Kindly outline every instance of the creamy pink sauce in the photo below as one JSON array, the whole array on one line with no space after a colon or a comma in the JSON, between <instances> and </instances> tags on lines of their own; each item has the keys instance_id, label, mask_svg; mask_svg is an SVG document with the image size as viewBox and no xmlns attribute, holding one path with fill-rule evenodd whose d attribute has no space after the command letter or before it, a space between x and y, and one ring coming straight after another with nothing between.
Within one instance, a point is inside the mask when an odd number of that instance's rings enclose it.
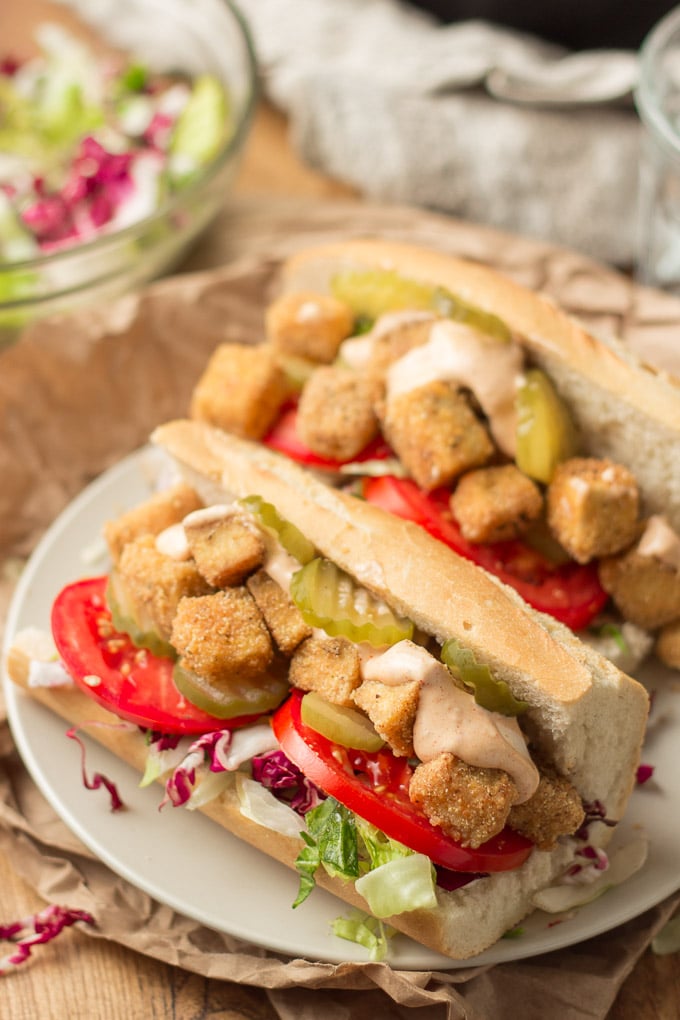
<instances>
[{"instance_id":1,"label":"creamy pink sauce","mask_svg":"<svg viewBox=\"0 0 680 1020\"><path fill-rule=\"evenodd\" d=\"M522 803L530 798L538 786L539 774L529 755L523 735L515 718L488 711L477 704L473 697L455 684L446 666L437 660L425 649L405 639L384 652L365 660L362 665L363 678L393 685L414 681L420 682L420 694L414 729L414 747L417 757L425 763L443 753L450 752L471 766L500 769L512 776L518 791L516 803Z\"/></svg>"},{"instance_id":2,"label":"creamy pink sauce","mask_svg":"<svg viewBox=\"0 0 680 1020\"><path fill-rule=\"evenodd\" d=\"M387 374L387 400L392 399L434 381L449 381L457 383L472 391L489 420L491 430L498 445L508 456L514 456L516 445L517 416L515 405L515 396L524 361L522 350L516 342L503 342L460 323L440 319L433 325L428 342L411 350L391 366Z\"/></svg>"}]
</instances>

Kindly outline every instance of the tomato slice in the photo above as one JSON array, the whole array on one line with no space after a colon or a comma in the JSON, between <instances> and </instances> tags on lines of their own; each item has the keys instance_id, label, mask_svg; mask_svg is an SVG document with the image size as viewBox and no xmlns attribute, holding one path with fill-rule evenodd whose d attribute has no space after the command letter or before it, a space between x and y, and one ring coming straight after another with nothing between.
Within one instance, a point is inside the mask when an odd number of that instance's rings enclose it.
<instances>
[{"instance_id":1,"label":"tomato slice","mask_svg":"<svg viewBox=\"0 0 680 1020\"><path fill-rule=\"evenodd\" d=\"M609 597L599 583L596 566L592 564L581 565L574 562L555 564L536 549L519 540L508 541L485 545L471 543L464 538L449 506L450 491L442 489L425 494L413 481L390 476L364 479L363 494L366 500L397 516L413 521L460 555L483 567L516 590L531 606L556 618L574 630L586 627L605 605Z\"/></svg>"},{"instance_id":2,"label":"tomato slice","mask_svg":"<svg viewBox=\"0 0 680 1020\"><path fill-rule=\"evenodd\" d=\"M505 871L517 868L528 858L534 846L527 839L507 828L477 849L463 847L430 822L408 799L408 787L413 770L407 759L395 756L388 748L372 753L346 748L331 741L304 724L301 717L302 692L296 690L274 714L272 722L274 732L285 754L318 787L392 838L427 856L436 864L454 871L482 873Z\"/></svg>"},{"instance_id":3,"label":"tomato slice","mask_svg":"<svg viewBox=\"0 0 680 1020\"><path fill-rule=\"evenodd\" d=\"M289 404L285 408L275 424L261 442L267 446L304 465L331 472L338 472L345 462L320 456L308 448L299 437L297 430L297 405ZM379 437L370 442L356 457L352 459L352 463L373 460L383 460L393 455L391 449L383 439Z\"/></svg>"},{"instance_id":4,"label":"tomato slice","mask_svg":"<svg viewBox=\"0 0 680 1020\"><path fill-rule=\"evenodd\" d=\"M51 621L54 640L63 663L77 685L104 708L142 727L168 734L199 734L223 728L236 728L253 720L258 716L244 716L227 720L217 718L197 708L183 698L173 682L173 661L136 647L126 633L115 631L105 599L107 577L97 577L76 582L64 588L54 602Z\"/></svg>"}]
</instances>

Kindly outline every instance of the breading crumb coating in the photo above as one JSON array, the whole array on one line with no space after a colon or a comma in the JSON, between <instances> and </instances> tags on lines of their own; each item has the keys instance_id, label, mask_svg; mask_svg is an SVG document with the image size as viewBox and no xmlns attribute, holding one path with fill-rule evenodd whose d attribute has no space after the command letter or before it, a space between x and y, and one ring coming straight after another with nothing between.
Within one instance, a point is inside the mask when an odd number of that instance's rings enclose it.
<instances>
[{"instance_id":1,"label":"breading crumb coating","mask_svg":"<svg viewBox=\"0 0 680 1020\"><path fill-rule=\"evenodd\" d=\"M171 642L179 653L181 665L186 669L219 686L220 682L228 683L235 675L243 679L256 678L265 672L273 657L273 647L262 617L252 597L245 588L232 588L199 598L185 598L179 604L172 629Z\"/></svg>"},{"instance_id":2,"label":"breading crumb coating","mask_svg":"<svg viewBox=\"0 0 680 1020\"><path fill-rule=\"evenodd\" d=\"M445 752L428 762L418 765L410 782L409 795L412 802L421 808L432 824L440 826L444 832L465 846L477 848L504 828L511 806L517 795L517 788L508 774L498 769L482 768L467 765L453 754Z\"/></svg>"}]
</instances>

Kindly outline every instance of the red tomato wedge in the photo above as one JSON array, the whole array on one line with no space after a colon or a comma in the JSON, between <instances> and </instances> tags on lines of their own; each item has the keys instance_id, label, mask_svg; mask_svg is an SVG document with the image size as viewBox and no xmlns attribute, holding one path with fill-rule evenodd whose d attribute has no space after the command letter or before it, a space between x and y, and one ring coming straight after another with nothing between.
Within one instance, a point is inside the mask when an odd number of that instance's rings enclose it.
<instances>
[{"instance_id":1,"label":"red tomato wedge","mask_svg":"<svg viewBox=\"0 0 680 1020\"><path fill-rule=\"evenodd\" d=\"M142 727L168 734L198 734L225 728L237 728L258 716L220 719L206 713L186 701L177 689L172 678L173 662L134 645L128 635L115 630L105 600L107 577L97 577L76 582L64 588L54 602L51 620L53 636L59 654L67 670L77 685L104 708Z\"/></svg>"},{"instance_id":2,"label":"red tomato wedge","mask_svg":"<svg viewBox=\"0 0 680 1020\"><path fill-rule=\"evenodd\" d=\"M599 582L596 566L592 564L582 565L572 562L555 565L537 550L519 540L507 541L488 545L474 544L465 539L449 507L449 491L443 489L425 494L413 481L390 476L364 479L363 493L366 500L397 516L413 521L460 555L481 566L515 589L531 606L556 618L574 630L586 627L606 604L608 597Z\"/></svg>"},{"instance_id":3,"label":"red tomato wedge","mask_svg":"<svg viewBox=\"0 0 680 1020\"><path fill-rule=\"evenodd\" d=\"M436 864L454 871L485 873L512 870L524 863L534 847L529 841L508 828L476 849L463 847L430 822L408 799L408 787L413 769L405 758L397 757L388 748L372 753L346 748L331 741L304 724L301 718L302 692L296 690L274 714L272 722L274 732L285 754L318 787L392 838L427 856Z\"/></svg>"},{"instance_id":4,"label":"red tomato wedge","mask_svg":"<svg viewBox=\"0 0 680 1020\"><path fill-rule=\"evenodd\" d=\"M271 430L262 440L263 444L282 453L301 464L331 472L338 472L345 462L323 457L315 453L306 446L298 435L297 426L297 405L287 405ZM392 455L391 449L381 437L370 442L351 462L364 462L370 460L383 460Z\"/></svg>"}]
</instances>

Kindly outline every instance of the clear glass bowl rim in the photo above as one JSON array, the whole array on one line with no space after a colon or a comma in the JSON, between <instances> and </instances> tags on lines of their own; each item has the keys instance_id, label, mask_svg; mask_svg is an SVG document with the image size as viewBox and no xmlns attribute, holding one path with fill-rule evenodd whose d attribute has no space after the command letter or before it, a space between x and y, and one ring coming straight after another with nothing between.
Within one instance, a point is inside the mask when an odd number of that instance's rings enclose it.
<instances>
[{"instance_id":1,"label":"clear glass bowl rim","mask_svg":"<svg viewBox=\"0 0 680 1020\"><path fill-rule=\"evenodd\" d=\"M35 256L25 260L0 263L0 274L44 269L54 264L67 261L71 257L80 257L90 252L98 251L110 246L114 247L136 237L140 233L162 221L202 191L204 187L222 168L241 147L253 116L259 93L256 55L253 41L249 27L244 17L233 0L221 0L232 16L241 36L244 47L248 73L246 102L234 131L218 154L201 174L161 204L154 213L118 230L100 233L89 240L64 247L52 252ZM17 302L31 304L30 300ZM51 295L44 295L48 301ZM0 308L5 307L0 301Z\"/></svg>"}]
</instances>

